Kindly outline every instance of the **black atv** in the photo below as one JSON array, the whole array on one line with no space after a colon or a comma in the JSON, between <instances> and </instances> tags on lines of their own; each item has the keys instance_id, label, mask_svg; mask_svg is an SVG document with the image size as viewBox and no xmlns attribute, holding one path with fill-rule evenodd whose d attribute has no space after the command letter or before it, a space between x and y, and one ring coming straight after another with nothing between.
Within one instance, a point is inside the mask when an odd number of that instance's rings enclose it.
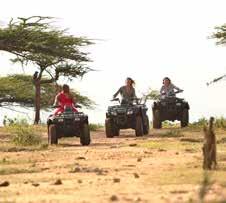
<instances>
[{"instance_id":1,"label":"black atv","mask_svg":"<svg viewBox=\"0 0 226 203\"><path fill-rule=\"evenodd\" d=\"M180 121L181 125L181 127L185 127L188 126L189 122L189 104L184 99L178 98L174 96L166 96L162 98L161 98L157 101L153 103L152 109L153 115L153 128L158 129L162 128L162 122L166 120L173 121L177 120ZM183 91L177 91L179 92L175 92L175 94L182 92Z\"/></svg>"},{"instance_id":2,"label":"black atv","mask_svg":"<svg viewBox=\"0 0 226 203\"><path fill-rule=\"evenodd\" d=\"M146 106L146 99L142 104L142 99L139 99L135 98L130 101L126 102L122 102L121 104L110 106L109 106L106 114L105 125L106 137L111 138L115 136L119 136L120 130L121 129L126 129L131 128L135 130L136 136L140 136L147 135L149 132L149 119L147 115L147 111L148 109ZM120 101L118 98L111 100L112 101L117 101L120 103Z\"/></svg>"},{"instance_id":3,"label":"black atv","mask_svg":"<svg viewBox=\"0 0 226 203\"><path fill-rule=\"evenodd\" d=\"M50 115L47 121L48 131L48 143L51 144L58 144L58 139L64 137L72 137L77 136L75 137L80 137L80 143L83 145L89 145L91 141L90 134L88 119L88 116L86 115L82 112L73 112L73 110L71 106L65 106L64 108L64 112L60 114L53 116L55 115ZM81 106L77 105L76 108L81 108Z\"/></svg>"}]
</instances>

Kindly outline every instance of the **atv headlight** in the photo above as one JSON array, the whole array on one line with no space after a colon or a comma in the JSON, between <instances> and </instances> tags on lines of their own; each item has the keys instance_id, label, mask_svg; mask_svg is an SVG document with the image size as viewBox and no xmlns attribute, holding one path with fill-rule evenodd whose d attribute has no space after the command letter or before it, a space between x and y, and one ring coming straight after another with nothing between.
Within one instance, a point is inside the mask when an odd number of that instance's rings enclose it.
<instances>
[{"instance_id":1,"label":"atv headlight","mask_svg":"<svg viewBox=\"0 0 226 203\"><path fill-rule=\"evenodd\" d=\"M181 103L176 103L176 106L181 106Z\"/></svg>"},{"instance_id":2,"label":"atv headlight","mask_svg":"<svg viewBox=\"0 0 226 203\"><path fill-rule=\"evenodd\" d=\"M116 116L117 116L117 112L115 111L111 111L111 115Z\"/></svg>"},{"instance_id":3,"label":"atv headlight","mask_svg":"<svg viewBox=\"0 0 226 203\"><path fill-rule=\"evenodd\" d=\"M65 121L64 120L63 118L60 118L56 121L61 122Z\"/></svg>"},{"instance_id":4,"label":"atv headlight","mask_svg":"<svg viewBox=\"0 0 226 203\"><path fill-rule=\"evenodd\" d=\"M77 117L73 120L78 121L80 121L80 119L81 118Z\"/></svg>"},{"instance_id":5,"label":"atv headlight","mask_svg":"<svg viewBox=\"0 0 226 203\"><path fill-rule=\"evenodd\" d=\"M134 113L133 110L129 110L128 112L127 110L127 115L130 115Z\"/></svg>"}]
</instances>

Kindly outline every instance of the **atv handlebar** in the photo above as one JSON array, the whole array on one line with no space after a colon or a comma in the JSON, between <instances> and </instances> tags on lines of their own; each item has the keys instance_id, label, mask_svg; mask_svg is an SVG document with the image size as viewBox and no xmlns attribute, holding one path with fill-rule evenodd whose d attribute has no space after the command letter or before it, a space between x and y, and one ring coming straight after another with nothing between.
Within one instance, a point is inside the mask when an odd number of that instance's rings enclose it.
<instances>
[{"instance_id":1,"label":"atv handlebar","mask_svg":"<svg viewBox=\"0 0 226 203\"><path fill-rule=\"evenodd\" d=\"M136 102L136 104L141 104L142 98L139 98L135 97L133 98L125 100L129 102L127 103L131 103ZM114 98L110 100L111 102L116 101L118 101L120 104L121 102L119 98ZM146 103L146 98L145 101L144 103Z\"/></svg>"},{"instance_id":2,"label":"atv handlebar","mask_svg":"<svg viewBox=\"0 0 226 203\"><path fill-rule=\"evenodd\" d=\"M75 104L74 107L77 108L82 108L82 106L78 104ZM52 108L60 108L62 106L58 105L53 105Z\"/></svg>"},{"instance_id":3,"label":"atv handlebar","mask_svg":"<svg viewBox=\"0 0 226 203\"><path fill-rule=\"evenodd\" d=\"M112 98L114 99L109 100L113 102L114 101L119 101L120 103L120 99L118 98Z\"/></svg>"},{"instance_id":4,"label":"atv handlebar","mask_svg":"<svg viewBox=\"0 0 226 203\"><path fill-rule=\"evenodd\" d=\"M175 92L174 93L174 94L167 95L170 96L168 97L173 96L179 93L181 93L185 90L179 90ZM166 95L166 93L161 93L160 97L161 96Z\"/></svg>"},{"instance_id":5,"label":"atv handlebar","mask_svg":"<svg viewBox=\"0 0 226 203\"><path fill-rule=\"evenodd\" d=\"M82 106L78 104L75 104L74 107L77 108L82 108Z\"/></svg>"}]
</instances>

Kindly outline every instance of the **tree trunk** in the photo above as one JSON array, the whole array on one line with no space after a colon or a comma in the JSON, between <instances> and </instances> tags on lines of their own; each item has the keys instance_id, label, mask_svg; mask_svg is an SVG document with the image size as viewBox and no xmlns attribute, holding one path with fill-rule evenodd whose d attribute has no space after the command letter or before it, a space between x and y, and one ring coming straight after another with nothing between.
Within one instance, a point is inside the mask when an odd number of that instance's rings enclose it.
<instances>
[{"instance_id":1,"label":"tree trunk","mask_svg":"<svg viewBox=\"0 0 226 203\"><path fill-rule=\"evenodd\" d=\"M36 79L34 82L35 86L35 115L34 124L38 124L40 121L40 101L41 97L40 99L41 92L40 89L41 91L40 84L40 79Z\"/></svg>"}]
</instances>

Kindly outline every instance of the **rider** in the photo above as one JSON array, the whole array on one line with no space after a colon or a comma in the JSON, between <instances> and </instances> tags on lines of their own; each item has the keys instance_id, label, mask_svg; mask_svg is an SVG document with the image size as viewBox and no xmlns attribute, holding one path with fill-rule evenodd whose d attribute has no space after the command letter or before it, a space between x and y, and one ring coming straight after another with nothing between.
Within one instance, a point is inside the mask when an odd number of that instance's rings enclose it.
<instances>
[{"instance_id":1,"label":"rider","mask_svg":"<svg viewBox=\"0 0 226 203\"><path fill-rule=\"evenodd\" d=\"M127 76L125 83L127 84L124 86L120 87L118 91L113 95L113 98L116 98L118 94L120 94L122 98L122 99L121 103L124 104L128 104L132 99L136 98L135 87L134 89L135 82L132 78L128 77Z\"/></svg>"},{"instance_id":2,"label":"rider","mask_svg":"<svg viewBox=\"0 0 226 203\"><path fill-rule=\"evenodd\" d=\"M174 90L177 90L177 92L182 92L183 90L177 87L173 84L172 84L170 79L169 77L165 77L163 80L163 85L160 90L160 92L161 96L170 97L168 96L175 97L176 95L176 94Z\"/></svg>"},{"instance_id":3,"label":"rider","mask_svg":"<svg viewBox=\"0 0 226 203\"><path fill-rule=\"evenodd\" d=\"M64 84L62 87L62 91L56 95L55 99L54 106L57 106L57 109L55 109L54 114L55 115L62 113L64 111L64 107L67 106L73 107L72 108L73 112L77 112L77 109L75 107L76 101L74 97L73 99L73 95L70 93L70 89L68 85Z\"/></svg>"}]
</instances>

